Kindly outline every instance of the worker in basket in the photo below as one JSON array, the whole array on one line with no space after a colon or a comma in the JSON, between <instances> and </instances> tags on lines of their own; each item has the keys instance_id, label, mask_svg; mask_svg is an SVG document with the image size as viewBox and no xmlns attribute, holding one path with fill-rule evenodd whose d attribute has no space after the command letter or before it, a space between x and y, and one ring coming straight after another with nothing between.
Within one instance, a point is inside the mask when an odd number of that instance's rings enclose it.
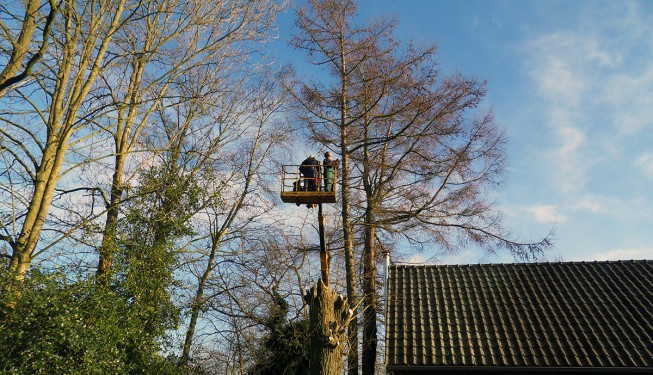
<instances>
[{"instance_id":1,"label":"worker in basket","mask_svg":"<svg viewBox=\"0 0 653 375\"><path fill-rule=\"evenodd\" d=\"M334 177L335 173L335 169L337 166L338 161L332 159L331 153L327 151L324 156L323 165L324 174L323 172L324 185L325 191L329 192L333 191Z\"/></svg>"},{"instance_id":2,"label":"worker in basket","mask_svg":"<svg viewBox=\"0 0 653 375\"><path fill-rule=\"evenodd\" d=\"M314 155L311 155L301 163L299 170L301 174L304 178L305 184L305 191L317 191L317 179L318 175L319 161L315 159Z\"/></svg>"},{"instance_id":3,"label":"worker in basket","mask_svg":"<svg viewBox=\"0 0 653 375\"><path fill-rule=\"evenodd\" d=\"M317 191L318 184L317 180L318 174L319 162L312 154L300 164L299 170L305 181L304 190L309 191ZM315 207L315 204L307 204L307 208L311 208Z\"/></svg>"}]
</instances>

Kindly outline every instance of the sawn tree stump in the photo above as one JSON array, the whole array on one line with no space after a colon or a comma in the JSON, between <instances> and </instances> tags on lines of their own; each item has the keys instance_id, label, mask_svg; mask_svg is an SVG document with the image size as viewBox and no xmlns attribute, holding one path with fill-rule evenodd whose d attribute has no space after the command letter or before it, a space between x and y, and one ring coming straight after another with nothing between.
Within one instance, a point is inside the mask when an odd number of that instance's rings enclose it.
<instances>
[{"instance_id":1,"label":"sawn tree stump","mask_svg":"<svg viewBox=\"0 0 653 375\"><path fill-rule=\"evenodd\" d=\"M310 375L341 375L343 367L343 356L346 343L346 329L352 317L352 312L349 308L347 298L337 294L333 291L320 279L315 286L310 289L304 298L310 309Z\"/></svg>"}]
</instances>

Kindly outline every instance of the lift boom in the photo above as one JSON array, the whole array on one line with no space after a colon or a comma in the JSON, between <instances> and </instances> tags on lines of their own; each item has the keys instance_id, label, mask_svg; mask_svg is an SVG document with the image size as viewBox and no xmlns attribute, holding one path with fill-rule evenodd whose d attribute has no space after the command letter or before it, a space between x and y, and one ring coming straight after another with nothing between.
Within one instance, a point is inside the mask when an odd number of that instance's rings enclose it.
<instances>
[{"instance_id":1,"label":"lift boom","mask_svg":"<svg viewBox=\"0 0 653 375\"><path fill-rule=\"evenodd\" d=\"M337 171L335 167L327 176L323 176L321 165L315 165L317 172L317 176L311 178L302 176L299 170L300 165L282 165L281 188L281 198L284 203L294 203L298 205L306 204L310 206L314 205L318 205L318 215L320 242L320 252L321 278L325 285L329 286L329 267L330 257L326 246L325 237L325 221L322 207L322 203L336 203Z\"/></svg>"}]
</instances>

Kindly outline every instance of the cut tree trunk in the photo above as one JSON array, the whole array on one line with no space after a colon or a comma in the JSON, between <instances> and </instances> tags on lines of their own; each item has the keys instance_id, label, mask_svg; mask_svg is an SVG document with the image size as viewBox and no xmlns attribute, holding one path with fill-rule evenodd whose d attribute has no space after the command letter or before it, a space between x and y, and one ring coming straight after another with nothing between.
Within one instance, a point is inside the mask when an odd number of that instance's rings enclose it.
<instances>
[{"instance_id":1,"label":"cut tree trunk","mask_svg":"<svg viewBox=\"0 0 653 375\"><path fill-rule=\"evenodd\" d=\"M347 326L352 318L353 313L349 308L347 298L337 294L333 291L320 279L315 286L311 288L304 298L310 309L310 375L342 375L344 348L347 342L346 334Z\"/></svg>"}]
</instances>

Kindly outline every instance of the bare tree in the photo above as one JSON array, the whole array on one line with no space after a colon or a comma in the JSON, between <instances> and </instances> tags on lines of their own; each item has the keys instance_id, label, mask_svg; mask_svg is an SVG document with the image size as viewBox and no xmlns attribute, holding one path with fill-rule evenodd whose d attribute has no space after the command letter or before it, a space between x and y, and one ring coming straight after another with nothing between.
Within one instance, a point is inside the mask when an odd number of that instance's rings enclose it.
<instances>
[{"instance_id":1,"label":"bare tree","mask_svg":"<svg viewBox=\"0 0 653 375\"><path fill-rule=\"evenodd\" d=\"M376 302L376 244L392 242L398 238L419 245L436 243L446 250L459 248L472 243L492 253L504 248L520 260L537 259L551 244L549 236L537 242L518 242L502 227L500 214L486 197L485 191L498 184L505 163L504 134L494 122L491 112L470 115L485 96L485 84L458 74L443 77L439 75L434 57L435 47L420 48L411 45L397 58L394 53L378 54L385 57L367 61L359 67L361 91L354 96L364 110L358 121L361 137L352 149L359 168L364 196L360 209L364 235L363 268L364 311L363 315L364 373L373 373L376 348L376 317L378 309ZM386 51L398 51L398 46L388 42L383 46Z\"/></svg>"},{"instance_id":2,"label":"bare tree","mask_svg":"<svg viewBox=\"0 0 653 375\"><path fill-rule=\"evenodd\" d=\"M50 42L50 34L59 6L55 0L48 0L47 3L41 0L30 0L26 1L9 1L0 6L0 58L7 60L0 74L0 97L9 88L28 78L32 73L35 66L43 57L46 52ZM14 13L20 9L24 11L22 15ZM40 42L36 39L40 30Z\"/></svg>"},{"instance_id":3,"label":"bare tree","mask_svg":"<svg viewBox=\"0 0 653 375\"><path fill-rule=\"evenodd\" d=\"M199 2L175 1L152 1L144 4L138 11L136 21L126 26L114 40L116 45L114 55L118 63L103 76L104 88L99 94L106 96L113 110L101 126L111 134L114 142L114 165L107 212L101 246L99 250L98 277L104 283L108 283L119 213L124 191L125 167L129 156L139 144L138 139L147 128L150 117L155 110L183 106L188 109L183 114L188 125L181 130L187 129L196 117L206 116L207 111L225 111L229 108L218 108L211 102L219 102L224 95L239 95L238 88L249 75L246 71L247 62L265 39L269 37L272 22L281 5L268 1L253 3L244 1L228 2L205 1ZM186 138L186 134L170 136L171 140ZM164 150L170 145L160 145ZM118 77L125 77L124 82Z\"/></svg>"},{"instance_id":4,"label":"bare tree","mask_svg":"<svg viewBox=\"0 0 653 375\"><path fill-rule=\"evenodd\" d=\"M87 112L87 98L105 64L105 58L112 38L134 11L125 0L97 2L64 1L57 14L59 22L53 21L51 54L43 59L44 70L33 83L22 88L13 90L12 97L3 97L12 106L26 107L30 110L6 112L0 120L3 124L0 129L4 142L8 143L4 150L8 156L4 159L8 169L18 172L14 174L21 182L11 180L7 193L15 203L20 199L23 207L13 206L10 220L3 223L4 239L10 246L12 251L8 271L15 273L19 281L23 279L32 262L35 250L50 208L56 187L61 177L66 156L72 143L83 143L88 135L88 124L93 118L93 111Z\"/></svg>"},{"instance_id":5,"label":"bare tree","mask_svg":"<svg viewBox=\"0 0 653 375\"><path fill-rule=\"evenodd\" d=\"M198 275L196 291L191 303L189 321L180 361L183 365L188 361L198 319L201 311L206 305L204 294L224 247L228 247L229 243L243 237L262 218L272 205L265 193L272 182L266 177L269 159L273 156L273 152L285 139L286 129L274 122L284 100L284 93L279 91L282 86L283 74L275 75L266 70L260 72L260 78L241 88L229 108L222 108L220 132L206 149L193 150L205 156L205 167L215 179L217 183L207 181L206 186L213 196L220 197L205 208L208 225L209 250L206 255L194 260L196 266L204 262L203 269Z\"/></svg>"},{"instance_id":6,"label":"bare tree","mask_svg":"<svg viewBox=\"0 0 653 375\"><path fill-rule=\"evenodd\" d=\"M448 251L473 243L490 252L506 249L519 259L534 259L551 245L550 235L537 242L518 242L501 226L501 214L486 197L485 191L499 183L505 160L505 138L489 111L480 114L474 110L485 96L485 83L456 74L441 77L437 69L434 47L399 43L393 39L395 20L382 19L361 29L348 29L346 33L334 26L346 13L352 21L351 5L326 1L311 3L312 17L300 12L298 24L302 33L292 41L294 45L307 51L312 62L327 66L336 83L332 85L304 84L300 94L296 94L299 104L300 119L310 124L313 137L327 146L339 145L342 157L350 162L351 170L343 171L343 209L346 202L354 220L349 232L360 225L362 241L363 295L363 329L362 366L363 374L374 374L377 345L377 263L376 245L385 246L388 251L394 242L402 240L419 247L435 243ZM351 47L346 54L334 46L343 39ZM337 114L347 113L348 122L337 121ZM343 68L343 55L347 56L349 71ZM347 137L338 134L346 123Z\"/></svg>"},{"instance_id":7,"label":"bare tree","mask_svg":"<svg viewBox=\"0 0 653 375\"><path fill-rule=\"evenodd\" d=\"M334 81L331 86L313 86L305 85L293 94L297 104L300 122L309 125L314 132L323 143L338 150L342 159L340 167L341 187L342 220L347 284L347 297L351 304L356 305L358 298L356 276L356 261L353 242L354 235L351 214L351 189L349 137L353 120L349 113L351 77L356 67L366 56L360 53L374 36L368 29L357 29L352 27L351 20L357 10L354 1L312 0L297 10L296 24L298 31L291 41L291 45L307 53L311 62L317 66L325 66L334 77ZM348 371L350 375L358 374L358 319L350 319L348 330L349 349L348 354Z\"/></svg>"},{"instance_id":8,"label":"bare tree","mask_svg":"<svg viewBox=\"0 0 653 375\"><path fill-rule=\"evenodd\" d=\"M223 239L211 275L205 286L202 304L202 312L199 316L197 330L188 366L201 360L209 348L220 344L229 346L227 359L228 369L223 373L246 374L255 362L265 367L266 362L261 362L259 354L265 333L278 328L275 322L269 319L274 318L270 311L279 303L275 300L282 298L288 305L288 322L295 322L307 319L302 299L302 291L297 285L306 285L306 272L315 267L315 256L307 250L307 245L291 223L285 226L272 225L266 220L243 232L232 230L228 237ZM205 260L201 262L190 262L189 266L197 266L193 273L199 276L204 272Z\"/></svg>"}]
</instances>

